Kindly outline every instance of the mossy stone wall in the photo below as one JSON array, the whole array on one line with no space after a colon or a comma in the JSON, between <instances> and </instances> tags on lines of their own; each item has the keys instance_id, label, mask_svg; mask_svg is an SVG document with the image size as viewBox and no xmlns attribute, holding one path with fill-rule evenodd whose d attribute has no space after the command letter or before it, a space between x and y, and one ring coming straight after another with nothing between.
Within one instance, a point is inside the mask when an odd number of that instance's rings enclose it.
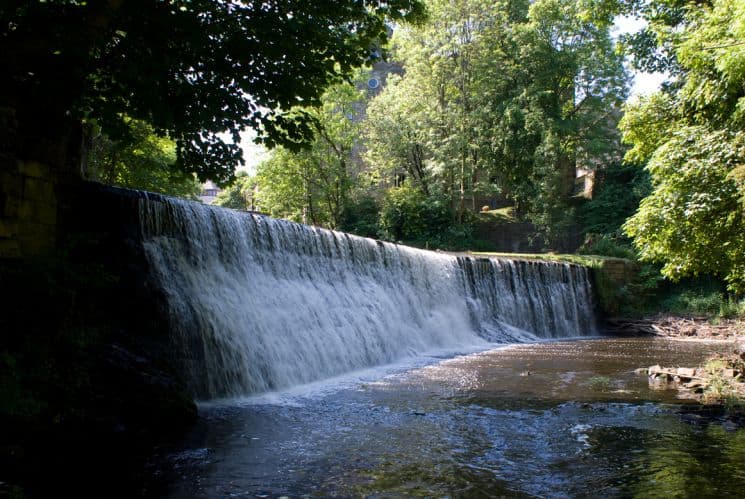
<instances>
[{"instance_id":1,"label":"mossy stone wall","mask_svg":"<svg viewBox=\"0 0 745 499\"><path fill-rule=\"evenodd\" d=\"M634 280L638 274L639 270L638 265L633 261L622 259L606 259L602 261L601 269L612 282L618 285L624 285Z\"/></svg>"}]
</instances>

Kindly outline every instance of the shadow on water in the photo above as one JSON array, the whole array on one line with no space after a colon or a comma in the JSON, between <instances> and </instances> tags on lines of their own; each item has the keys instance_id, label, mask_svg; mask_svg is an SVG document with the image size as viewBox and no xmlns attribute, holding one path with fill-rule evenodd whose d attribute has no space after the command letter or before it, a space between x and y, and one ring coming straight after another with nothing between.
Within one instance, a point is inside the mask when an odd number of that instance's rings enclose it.
<instances>
[{"instance_id":1,"label":"shadow on water","mask_svg":"<svg viewBox=\"0 0 745 499\"><path fill-rule=\"evenodd\" d=\"M568 497L741 496L745 483L745 428L720 412L675 398L675 392L650 390L646 377L633 373L634 369L656 363L688 366L729 347L723 344L704 345L651 339L612 339L523 345L451 359L318 396L296 398L279 404L253 403L204 408L202 422L180 449L163 456L154 466L164 487L158 493L170 497L349 497L449 496L454 497Z\"/></svg>"}]
</instances>

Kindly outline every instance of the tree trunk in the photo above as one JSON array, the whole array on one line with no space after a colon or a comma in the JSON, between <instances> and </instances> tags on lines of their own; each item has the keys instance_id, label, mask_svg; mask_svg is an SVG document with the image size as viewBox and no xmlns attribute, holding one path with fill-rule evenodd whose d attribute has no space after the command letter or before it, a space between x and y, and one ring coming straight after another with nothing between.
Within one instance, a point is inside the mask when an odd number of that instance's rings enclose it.
<instances>
[{"instance_id":1,"label":"tree trunk","mask_svg":"<svg viewBox=\"0 0 745 499\"><path fill-rule=\"evenodd\" d=\"M462 223L465 209L465 194L466 188L465 184L466 180L466 158L467 154L464 152L461 156L460 186L459 191L459 204L457 217L458 223Z\"/></svg>"},{"instance_id":2,"label":"tree trunk","mask_svg":"<svg viewBox=\"0 0 745 499\"><path fill-rule=\"evenodd\" d=\"M576 163L573 157L566 154L562 151L559 160L558 169L559 167L559 191L562 198L568 200L573 194L575 185L576 173Z\"/></svg>"}]
</instances>

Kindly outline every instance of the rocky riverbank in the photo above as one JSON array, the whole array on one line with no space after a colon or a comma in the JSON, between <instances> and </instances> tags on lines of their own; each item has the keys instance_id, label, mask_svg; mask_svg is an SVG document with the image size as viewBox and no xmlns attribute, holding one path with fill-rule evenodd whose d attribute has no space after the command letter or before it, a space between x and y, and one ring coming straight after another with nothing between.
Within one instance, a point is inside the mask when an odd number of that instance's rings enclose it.
<instances>
[{"instance_id":1,"label":"rocky riverbank","mask_svg":"<svg viewBox=\"0 0 745 499\"><path fill-rule=\"evenodd\" d=\"M745 339L735 341L733 353L724 355L720 354L709 358L702 366L694 367L663 367L659 365L638 369L637 372L648 375L650 387L657 389L671 389L678 390L678 398L693 399L705 404L714 405L721 405L738 412L745 412Z\"/></svg>"},{"instance_id":2,"label":"rocky riverbank","mask_svg":"<svg viewBox=\"0 0 745 499\"><path fill-rule=\"evenodd\" d=\"M641 319L619 318L607 319L603 325L603 329L610 334L617 335L641 335L645 334L666 337L685 339L700 339L733 341L739 338L745 338L745 321L741 319L720 319L714 322L705 317L684 317L668 315L659 315Z\"/></svg>"},{"instance_id":3,"label":"rocky riverbank","mask_svg":"<svg viewBox=\"0 0 745 499\"><path fill-rule=\"evenodd\" d=\"M685 317L666 315L659 315L640 319L616 318L606 320L603 327L607 333L620 336L650 335L681 340L731 342L732 350L730 354L711 357L701 366L665 367L658 365L636 369L639 374L648 376L650 388L668 390L678 390L678 398L691 399L710 405L721 405L738 412L745 412L745 322L741 319L720 319L713 321L703 317Z\"/></svg>"}]
</instances>

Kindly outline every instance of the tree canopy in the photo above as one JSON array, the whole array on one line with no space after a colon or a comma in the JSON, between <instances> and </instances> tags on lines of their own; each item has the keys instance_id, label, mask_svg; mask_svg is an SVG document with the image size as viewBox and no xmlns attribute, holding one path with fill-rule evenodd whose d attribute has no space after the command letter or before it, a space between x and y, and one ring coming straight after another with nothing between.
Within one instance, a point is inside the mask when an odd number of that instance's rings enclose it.
<instances>
[{"instance_id":1,"label":"tree canopy","mask_svg":"<svg viewBox=\"0 0 745 499\"><path fill-rule=\"evenodd\" d=\"M629 79L609 32L618 4L614 2L559 0L536 1L428 0L426 23L398 27L391 42L391 58L398 64L393 72L383 77L383 88L364 97L351 95L346 103L364 110L356 119L362 126L351 126L355 120L347 120L339 88L326 94L320 112L307 107L298 110L316 119L320 137L304 152L281 149L258 170L262 207L275 215L337 227L346 208L360 200L367 209L379 205L378 234L382 238L430 243L434 246L457 240L459 246L467 239L477 210L486 201L514 205L519 216L528 218L550 239L567 222L576 222L572 208L577 168L600 169L620 160L620 137L616 126ZM334 202L322 201L335 191Z\"/></svg>"},{"instance_id":2,"label":"tree canopy","mask_svg":"<svg viewBox=\"0 0 745 499\"><path fill-rule=\"evenodd\" d=\"M85 177L108 184L166 194L195 200L202 189L193 174L174 168L176 161L176 144L168 138L157 136L150 125L139 120L125 119L128 129L126 137L116 141L112 140L99 130L91 127L90 146L87 150Z\"/></svg>"},{"instance_id":3,"label":"tree canopy","mask_svg":"<svg viewBox=\"0 0 745 499\"><path fill-rule=\"evenodd\" d=\"M249 210L254 211L256 208L256 190L257 185L256 178L251 176L246 171L238 171L234 182L227 188L218 194L214 202L215 205L238 210Z\"/></svg>"},{"instance_id":4,"label":"tree canopy","mask_svg":"<svg viewBox=\"0 0 745 499\"><path fill-rule=\"evenodd\" d=\"M315 137L304 150L297 151L281 148L276 149L270 159L259 165L257 174L260 193L260 208L275 216L282 216L300 222L326 226L330 228L339 229L343 221L343 214L353 181L352 156L360 129L359 112L363 98L362 93L349 84L338 84L330 87L323 96L322 106L300 108L295 110L312 118L316 128Z\"/></svg>"},{"instance_id":5,"label":"tree canopy","mask_svg":"<svg viewBox=\"0 0 745 499\"><path fill-rule=\"evenodd\" d=\"M454 208L460 222L466 210L476 211L476 198L501 196L505 202L514 204L521 215L526 215L549 237L570 215L568 205L574 189L577 167L593 169L605 166L621 154L616 125L626 93L628 77L609 34L613 16L613 2L554 0L486 2L482 0L428 1L429 22L420 26L399 30L394 39L394 53L407 70L403 78L390 84L369 106L367 157L390 177L405 175L411 185L428 195L440 195Z\"/></svg>"},{"instance_id":6,"label":"tree canopy","mask_svg":"<svg viewBox=\"0 0 745 499\"><path fill-rule=\"evenodd\" d=\"M65 141L80 120L95 121L114 140L126 133L125 116L150 123L158 134L171 136L177 143L178 164L184 169L220 182L231 178L242 157L239 146L224 139L224 133L237 142L239 132L248 126L257 130L265 144L297 144L313 134L312 119L302 113L285 113L296 104L315 105L328 85L349 76L354 69L369 60L371 48L384 42L387 36L386 20L413 20L423 17L423 5L417 0L363 0L307 1L303 0L235 1L193 0L145 1L101 0L6 0L0 4L0 63L4 72L0 84L0 108L6 122L13 122L18 139L12 144L22 157L40 153L39 144Z\"/></svg>"},{"instance_id":7,"label":"tree canopy","mask_svg":"<svg viewBox=\"0 0 745 499\"><path fill-rule=\"evenodd\" d=\"M648 32L655 34L657 46L652 54L644 44L633 49L662 63L672 59L665 68L670 68L671 81L661 92L628 105L621 125L625 139L631 146L626 159L647 164L654 190L641 204L639 211L626 224L626 231L632 237L643 258L664 263L663 274L673 279L706 273L725 277L732 291L745 292L745 211L741 202L743 197L742 166L745 162L745 43L745 4L735 0L715 0L708 2L678 0L670 2L652 2L642 11L649 23Z\"/></svg>"}]
</instances>

